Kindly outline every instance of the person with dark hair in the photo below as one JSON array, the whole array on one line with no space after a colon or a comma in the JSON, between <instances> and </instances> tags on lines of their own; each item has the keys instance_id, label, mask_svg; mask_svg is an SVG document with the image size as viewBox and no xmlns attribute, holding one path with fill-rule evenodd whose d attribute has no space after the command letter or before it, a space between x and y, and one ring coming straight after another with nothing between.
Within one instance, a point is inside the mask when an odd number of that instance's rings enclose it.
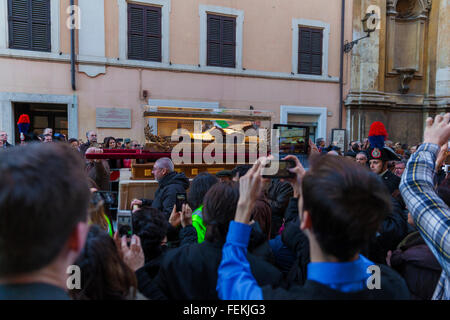
<instances>
[{"instance_id":1,"label":"person with dark hair","mask_svg":"<svg viewBox=\"0 0 450 320\"><path fill-rule=\"evenodd\" d=\"M89 206L89 223L99 225L103 230L107 231L112 238L114 232L110 217L105 213L105 201L103 196L98 191L98 187L96 183L92 179L88 177L88 182L91 193L91 198Z\"/></svg>"},{"instance_id":2,"label":"person with dark hair","mask_svg":"<svg viewBox=\"0 0 450 320\"><path fill-rule=\"evenodd\" d=\"M117 143L115 138L110 136L111 137L107 137L104 139L103 148L104 149L117 149ZM124 167L123 163L123 159L108 159L107 161L109 165L110 169L119 169Z\"/></svg>"},{"instance_id":3,"label":"person with dark hair","mask_svg":"<svg viewBox=\"0 0 450 320\"><path fill-rule=\"evenodd\" d=\"M267 198L270 205L271 211L271 239L277 236L281 227L282 227L284 215L289 203L290 198L293 196L293 189L289 182L285 181L280 181L280 179L271 179L266 192Z\"/></svg>"},{"instance_id":4,"label":"person with dark hair","mask_svg":"<svg viewBox=\"0 0 450 320\"><path fill-rule=\"evenodd\" d=\"M239 181L239 178L245 175L252 166L250 165L239 165L234 168L233 168L231 173L232 175L232 180L235 181Z\"/></svg>"},{"instance_id":5,"label":"person with dark hair","mask_svg":"<svg viewBox=\"0 0 450 320\"><path fill-rule=\"evenodd\" d=\"M160 256L166 251L167 235L169 224L163 213L156 209L146 207L134 212L132 220L133 226L133 232L141 239L141 243L143 250L146 264L152 264L144 266L152 277L154 277L159 269L159 263L152 260L162 257ZM158 265L156 271L150 270L154 265Z\"/></svg>"},{"instance_id":6,"label":"person with dark hair","mask_svg":"<svg viewBox=\"0 0 450 320\"><path fill-rule=\"evenodd\" d=\"M145 299L137 290L137 282L135 274L123 260L113 239L102 229L97 225L92 225L89 231L84 249L74 264L80 268L81 280L82 285L80 289L73 289L68 292L74 300L124 300Z\"/></svg>"},{"instance_id":7,"label":"person with dark hair","mask_svg":"<svg viewBox=\"0 0 450 320\"><path fill-rule=\"evenodd\" d=\"M83 248L88 230L88 207L90 195L82 160L67 144L31 144L0 151L0 217L0 299L41 299L70 299L66 292L67 268L72 265Z\"/></svg>"},{"instance_id":8,"label":"person with dark hair","mask_svg":"<svg viewBox=\"0 0 450 320\"><path fill-rule=\"evenodd\" d=\"M100 191L110 191L110 170L108 162L106 160L98 159L86 159L86 163L85 168L87 174L98 186ZM85 153L103 153L103 149L97 148L92 147L87 149Z\"/></svg>"},{"instance_id":9,"label":"person with dark hair","mask_svg":"<svg viewBox=\"0 0 450 320\"><path fill-rule=\"evenodd\" d=\"M379 179L364 168L347 159L329 156L322 156L312 159L307 173L297 158L292 155L285 158L295 161L296 167L290 170L297 175L293 180L300 193L298 205L300 218L300 227L305 233L309 241L311 261L308 265L307 280L303 286L291 285L288 289L257 285L246 258L247 245L251 227L248 225L253 204L262 186L261 168L266 159L259 159L250 171L240 181L240 195L235 218L230 224L226 242L223 248L222 260L218 272L217 292L220 298L225 300L234 299L238 300L247 299L257 300L266 299L409 299L409 293L404 280L391 269L382 265L377 266L359 253L377 231L386 213L390 211L391 204L389 194ZM370 273L371 267L378 271L378 279L373 283ZM378 290L369 290L374 285Z\"/></svg>"},{"instance_id":10,"label":"person with dark hair","mask_svg":"<svg viewBox=\"0 0 450 320\"><path fill-rule=\"evenodd\" d=\"M196 232L192 224L192 211L187 204L184 204L181 212L173 212L168 224L164 214L157 209L146 207L139 209L133 213L133 231L141 240L143 250L146 264L135 272L138 280L138 288L148 299L162 300L166 300L167 298L156 285L153 280L159 272L162 259L165 253L173 249L167 245L168 238L167 235L170 226L169 223L174 223L174 229L180 225L179 236L180 242L179 247L197 243L197 237Z\"/></svg>"},{"instance_id":11,"label":"person with dark hair","mask_svg":"<svg viewBox=\"0 0 450 320\"><path fill-rule=\"evenodd\" d=\"M209 189L215 184L219 182L217 178L211 174L204 172L196 176L191 183L188 196L188 202L191 208L195 208L193 214L193 226L196 230L197 233L198 243L202 243L204 240L206 229L206 227L203 221L203 217L202 213L203 207L203 201L204 197Z\"/></svg>"},{"instance_id":12,"label":"person with dark hair","mask_svg":"<svg viewBox=\"0 0 450 320\"><path fill-rule=\"evenodd\" d=\"M76 150L79 151L80 144L78 140L74 138L70 138L68 141L69 145Z\"/></svg>"},{"instance_id":13,"label":"person with dark hair","mask_svg":"<svg viewBox=\"0 0 450 320\"><path fill-rule=\"evenodd\" d=\"M221 251L227 232L229 223L234 217L239 196L239 188L235 182L215 183L204 197L203 219L207 227L204 243L198 244L193 244L174 249L168 252L164 256L155 282L166 297L175 300L218 300L216 289L217 277L217 271L221 258ZM248 258L256 279L260 285L277 285L281 283L282 275L276 268L264 260L249 253Z\"/></svg>"},{"instance_id":14,"label":"person with dark hair","mask_svg":"<svg viewBox=\"0 0 450 320\"><path fill-rule=\"evenodd\" d=\"M221 181L219 182L230 181L232 180L232 171L230 170L223 170L217 173L216 172L216 177Z\"/></svg>"},{"instance_id":15,"label":"person with dark hair","mask_svg":"<svg viewBox=\"0 0 450 320\"><path fill-rule=\"evenodd\" d=\"M106 149L116 149L117 145L116 140L115 138L110 136L111 137L105 137L104 139L103 148Z\"/></svg>"}]
</instances>

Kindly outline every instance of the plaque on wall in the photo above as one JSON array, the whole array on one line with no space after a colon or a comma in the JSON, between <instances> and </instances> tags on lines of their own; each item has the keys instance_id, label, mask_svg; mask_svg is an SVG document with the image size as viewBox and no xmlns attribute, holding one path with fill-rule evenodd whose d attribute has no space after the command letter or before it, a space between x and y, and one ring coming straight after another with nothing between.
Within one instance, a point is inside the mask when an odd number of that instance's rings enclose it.
<instances>
[{"instance_id":1,"label":"plaque on wall","mask_svg":"<svg viewBox=\"0 0 450 320\"><path fill-rule=\"evenodd\" d=\"M96 108L96 128L124 128L131 129L131 109L115 108Z\"/></svg>"}]
</instances>

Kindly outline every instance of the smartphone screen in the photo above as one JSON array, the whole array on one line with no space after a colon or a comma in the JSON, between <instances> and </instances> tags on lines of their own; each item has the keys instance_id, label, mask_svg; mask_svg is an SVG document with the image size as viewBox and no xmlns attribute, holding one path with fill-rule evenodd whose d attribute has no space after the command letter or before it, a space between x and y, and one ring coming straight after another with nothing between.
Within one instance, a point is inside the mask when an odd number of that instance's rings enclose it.
<instances>
[{"instance_id":1,"label":"smartphone screen","mask_svg":"<svg viewBox=\"0 0 450 320\"><path fill-rule=\"evenodd\" d=\"M271 172L273 171L265 168L269 168L275 164L272 163L276 161L272 160L271 162L268 162L263 170L262 176L265 178L272 178L270 179L279 178L291 178L295 176L295 174L294 174L287 169L293 168L295 167L295 163L291 160L280 160L275 162L278 162L278 170L274 172Z\"/></svg>"},{"instance_id":2,"label":"smartphone screen","mask_svg":"<svg viewBox=\"0 0 450 320\"><path fill-rule=\"evenodd\" d=\"M176 197L176 210L177 212L181 212L182 210L182 205L185 203L187 198L186 193L177 193Z\"/></svg>"},{"instance_id":3,"label":"smartphone screen","mask_svg":"<svg viewBox=\"0 0 450 320\"><path fill-rule=\"evenodd\" d=\"M124 234L127 238L131 238L132 234L132 216L130 211L122 211L117 214L117 228L119 235L120 238L124 236Z\"/></svg>"}]
</instances>

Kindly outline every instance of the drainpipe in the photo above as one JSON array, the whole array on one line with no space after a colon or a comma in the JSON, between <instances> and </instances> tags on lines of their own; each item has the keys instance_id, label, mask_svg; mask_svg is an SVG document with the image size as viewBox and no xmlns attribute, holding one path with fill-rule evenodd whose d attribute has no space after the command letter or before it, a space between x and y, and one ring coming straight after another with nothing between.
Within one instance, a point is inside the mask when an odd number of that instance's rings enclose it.
<instances>
[{"instance_id":1,"label":"drainpipe","mask_svg":"<svg viewBox=\"0 0 450 320\"><path fill-rule=\"evenodd\" d=\"M340 51L340 68L339 89L339 129L342 129L343 109L343 75L344 53L344 30L345 8L345 0L342 0L341 9L341 30Z\"/></svg>"},{"instance_id":2,"label":"drainpipe","mask_svg":"<svg viewBox=\"0 0 450 320\"><path fill-rule=\"evenodd\" d=\"M75 30L74 26L72 26L71 31L71 79L72 91L76 91L75 71ZM71 18L73 22L75 10L73 8L74 4L74 0L70 0L70 4L72 9L71 14Z\"/></svg>"}]
</instances>

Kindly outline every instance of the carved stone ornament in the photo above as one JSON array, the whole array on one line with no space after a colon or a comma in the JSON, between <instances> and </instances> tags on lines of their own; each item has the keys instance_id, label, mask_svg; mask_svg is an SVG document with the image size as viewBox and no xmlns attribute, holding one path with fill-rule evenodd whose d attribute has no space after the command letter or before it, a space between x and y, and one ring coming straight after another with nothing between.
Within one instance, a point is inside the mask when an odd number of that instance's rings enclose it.
<instances>
[{"instance_id":1,"label":"carved stone ornament","mask_svg":"<svg viewBox=\"0 0 450 320\"><path fill-rule=\"evenodd\" d=\"M412 81L414 74L417 71L414 69L396 69L399 73L400 74L401 86L399 89L399 90L402 94L406 94L409 90L409 83Z\"/></svg>"},{"instance_id":2,"label":"carved stone ornament","mask_svg":"<svg viewBox=\"0 0 450 320\"><path fill-rule=\"evenodd\" d=\"M414 19L420 17L427 17L429 11L431 10L432 0L387 0L387 14L396 16L400 19Z\"/></svg>"}]
</instances>

